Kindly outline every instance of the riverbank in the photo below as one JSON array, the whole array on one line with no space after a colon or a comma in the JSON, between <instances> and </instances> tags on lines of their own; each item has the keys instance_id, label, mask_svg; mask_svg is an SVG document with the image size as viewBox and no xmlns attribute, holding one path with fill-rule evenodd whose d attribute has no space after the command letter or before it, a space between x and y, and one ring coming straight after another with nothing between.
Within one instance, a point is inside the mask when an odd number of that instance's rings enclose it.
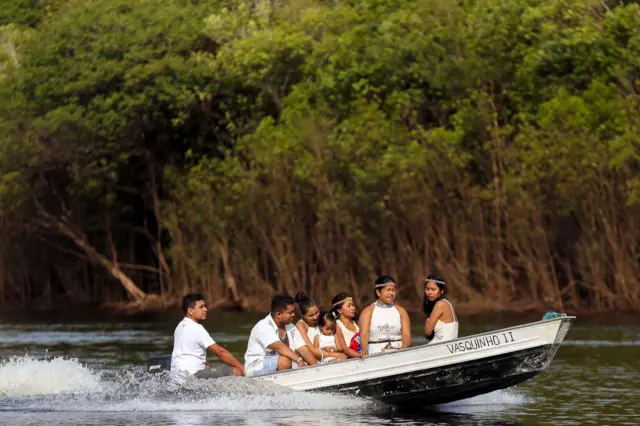
<instances>
[{"instance_id":1,"label":"riverbank","mask_svg":"<svg viewBox=\"0 0 640 426\"><path fill-rule=\"evenodd\" d=\"M14 305L0 305L0 318L7 317L18 317L27 318L32 316L71 317L86 318L90 316L98 316L102 318L150 318L161 317L174 314L180 316L180 301L176 298L162 298L152 295L147 303L131 302L126 301L103 303L75 303L68 300L42 305L32 303L22 306ZM606 318L610 317L615 318L622 316L636 317L638 313L631 310L612 310L608 311L581 307L566 307L562 310L552 306L545 306L528 302L511 302L505 305L487 302L463 303L457 303L453 300L456 312L460 317L471 318L507 317L536 319L542 316L546 311L554 311L582 317ZM250 305L246 304L242 305L224 299L217 302L209 303L209 310L215 314L222 313L250 313L263 314L269 311L268 301L264 301ZM420 305L400 300L399 304L405 307L412 317L420 317L422 313Z\"/></svg>"}]
</instances>

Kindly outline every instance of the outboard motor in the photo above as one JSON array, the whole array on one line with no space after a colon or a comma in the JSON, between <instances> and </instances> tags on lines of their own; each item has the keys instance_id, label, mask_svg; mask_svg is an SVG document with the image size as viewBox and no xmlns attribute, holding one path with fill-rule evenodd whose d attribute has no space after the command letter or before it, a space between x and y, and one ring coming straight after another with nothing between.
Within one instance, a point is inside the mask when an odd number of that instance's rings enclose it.
<instances>
[{"instance_id":1,"label":"outboard motor","mask_svg":"<svg viewBox=\"0 0 640 426\"><path fill-rule=\"evenodd\" d=\"M171 369L171 365L172 355L164 355L160 356L155 356L148 359L147 364L147 372L152 373L158 373L165 370L169 371Z\"/></svg>"}]
</instances>

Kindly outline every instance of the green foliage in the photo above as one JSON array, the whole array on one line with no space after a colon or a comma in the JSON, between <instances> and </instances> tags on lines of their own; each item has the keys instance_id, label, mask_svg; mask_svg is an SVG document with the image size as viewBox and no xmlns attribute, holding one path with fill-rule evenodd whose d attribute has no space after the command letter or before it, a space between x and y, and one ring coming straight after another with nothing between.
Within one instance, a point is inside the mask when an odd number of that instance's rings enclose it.
<instances>
[{"instance_id":1,"label":"green foliage","mask_svg":"<svg viewBox=\"0 0 640 426\"><path fill-rule=\"evenodd\" d=\"M14 20L0 14L0 34L0 191L24 202L34 196L56 213L54 191L87 229L106 221L128 224L147 220L132 205L147 205L151 188L160 187L164 218L155 218L171 234L174 265L188 281L204 282L206 276L219 276L220 247L229 247L235 274L248 282L291 280L290 286L352 277L362 283L379 270L398 271L407 281L433 267L451 268L461 293L470 298L480 292L491 299L492 282L502 283L504 297L538 298L561 267L583 265L594 252L585 239L600 232L632 236L639 203L640 7L633 2L587 2L576 0L396 1L221 1L217 2L92 0L60 3L45 17L41 4L29 3ZM599 247L603 268L579 272L587 294L596 299L595 283L611 283L597 294L620 291L612 278L638 270L637 258L622 267L607 260L614 241L631 254L630 243L610 237ZM561 223L578 221L578 231L567 237ZM319 276L300 278L312 268Z\"/></svg>"},{"instance_id":2,"label":"green foliage","mask_svg":"<svg viewBox=\"0 0 640 426\"><path fill-rule=\"evenodd\" d=\"M1 26L13 23L33 27L37 25L46 13L49 6L47 0L4 0L0 11L0 26Z\"/></svg>"}]
</instances>

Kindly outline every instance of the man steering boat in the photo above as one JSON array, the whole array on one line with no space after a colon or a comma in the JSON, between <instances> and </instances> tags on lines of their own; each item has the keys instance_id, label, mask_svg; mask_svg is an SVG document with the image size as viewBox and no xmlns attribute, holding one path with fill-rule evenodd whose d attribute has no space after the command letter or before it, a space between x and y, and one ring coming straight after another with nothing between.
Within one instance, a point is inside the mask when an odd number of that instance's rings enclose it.
<instances>
[{"instance_id":1,"label":"man steering boat","mask_svg":"<svg viewBox=\"0 0 640 426\"><path fill-rule=\"evenodd\" d=\"M184 319L177 326L174 333L174 343L171 361L171 371L186 373L200 379L208 379L226 376L244 376L244 365L232 355L227 349L216 343L207 331L201 324L207 317L207 308L202 294L190 293L183 298L182 308L185 315ZM215 368L208 368L206 361L206 354L207 350L226 365Z\"/></svg>"}]
</instances>

